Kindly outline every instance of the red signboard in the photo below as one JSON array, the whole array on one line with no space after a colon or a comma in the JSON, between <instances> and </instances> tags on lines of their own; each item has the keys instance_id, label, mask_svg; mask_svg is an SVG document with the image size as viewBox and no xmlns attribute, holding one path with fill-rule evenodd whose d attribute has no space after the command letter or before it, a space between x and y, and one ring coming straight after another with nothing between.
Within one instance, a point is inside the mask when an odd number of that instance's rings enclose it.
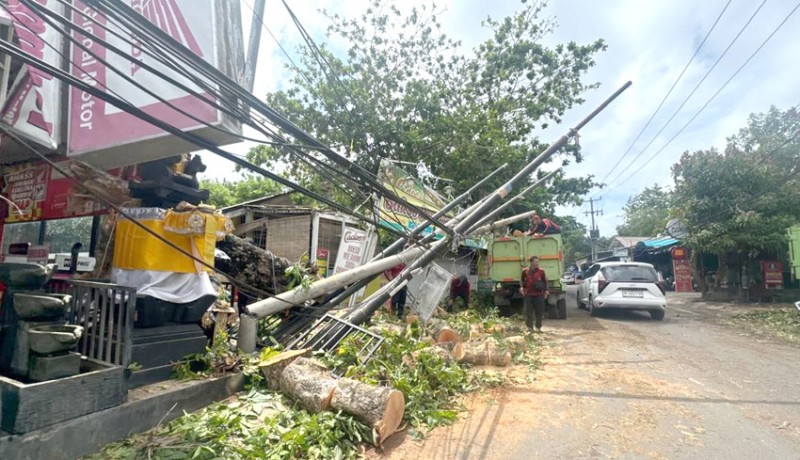
<instances>
[{"instance_id":1,"label":"red signboard","mask_svg":"<svg viewBox=\"0 0 800 460\"><path fill-rule=\"evenodd\" d=\"M777 261L761 261L761 270L764 283L767 288L783 288L783 266L781 262Z\"/></svg>"},{"instance_id":2,"label":"red signboard","mask_svg":"<svg viewBox=\"0 0 800 460\"><path fill-rule=\"evenodd\" d=\"M14 204L10 205L4 201L0 203L0 222L11 223L57 219L95 215L103 213L105 208L90 198L72 179L64 177L48 164L42 163L29 163L7 168L3 180L4 185L2 194ZM125 177L126 169L116 169L108 172L113 175Z\"/></svg>"},{"instance_id":3,"label":"red signboard","mask_svg":"<svg viewBox=\"0 0 800 460\"><path fill-rule=\"evenodd\" d=\"M693 292L692 282L692 278L690 262L686 249L682 247L676 247L671 250L673 261L673 270L675 281L675 288L676 292Z\"/></svg>"}]
</instances>

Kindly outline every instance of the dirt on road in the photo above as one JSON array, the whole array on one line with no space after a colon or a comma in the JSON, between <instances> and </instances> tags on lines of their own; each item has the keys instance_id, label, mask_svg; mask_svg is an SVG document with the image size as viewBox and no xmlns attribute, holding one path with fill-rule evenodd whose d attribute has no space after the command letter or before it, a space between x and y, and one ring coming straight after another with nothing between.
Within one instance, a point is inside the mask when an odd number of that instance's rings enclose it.
<instances>
[{"instance_id":1,"label":"dirt on road","mask_svg":"<svg viewBox=\"0 0 800 460\"><path fill-rule=\"evenodd\" d=\"M646 313L618 312L597 319L575 307L573 296L567 321L551 320L545 324L543 364L533 379L526 378L524 367L512 370L509 384L466 399L462 418L452 426L436 429L420 442L401 434L390 439L383 457L391 459L532 459L614 458L679 459L688 458L765 459L800 459L800 348L732 327L724 319L737 309L723 305L698 302L691 296L671 295L666 320L653 322Z\"/></svg>"}]
</instances>

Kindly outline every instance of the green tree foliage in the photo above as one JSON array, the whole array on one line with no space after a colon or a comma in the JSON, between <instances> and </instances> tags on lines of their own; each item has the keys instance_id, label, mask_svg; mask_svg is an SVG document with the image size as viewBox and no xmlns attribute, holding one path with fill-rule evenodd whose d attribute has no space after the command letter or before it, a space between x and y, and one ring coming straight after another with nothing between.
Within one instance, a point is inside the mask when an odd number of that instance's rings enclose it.
<instances>
[{"instance_id":1,"label":"green tree foliage","mask_svg":"<svg viewBox=\"0 0 800 460\"><path fill-rule=\"evenodd\" d=\"M564 262L567 266L572 263L577 259L591 253L591 242L588 236L588 230L585 225L577 221L573 216L554 217L561 227L562 233Z\"/></svg>"},{"instance_id":2,"label":"green tree foliage","mask_svg":"<svg viewBox=\"0 0 800 460\"><path fill-rule=\"evenodd\" d=\"M225 180L221 181L204 179L200 181L200 188L209 190L210 194L209 203L219 208L225 207L246 201L270 196L280 192L282 189L280 185L270 180L250 175L245 175L242 179L236 180Z\"/></svg>"},{"instance_id":3,"label":"green tree foliage","mask_svg":"<svg viewBox=\"0 0 800 460\"><path fill-rule=\"evenodd\" d=\"M657 185L646 188L640 193L631 197L624 208L625 220L623 224L617 227L617 235L622 236L656 236L665 231L665 226L669 219L671 199L670 192Z\"/></svg>"},{"instance_id":4,"label":"green tree foliage","mask_svg":"<svg viewBox=\"0 0 800 460\"><path fill-rule=\"evenodd\" d=\"M434 175L453 179L456 192L463 191L504 162L510 163L509 171L518 170L546 147L537 139L537 132L559 122L566 111L582 101L582 93L596 86L581 81L599 51L606 49L602 39L584 46L572 42L548 47L542 43L553 30L554 22L540 17L545 1L524 2L521 11L500 20L488 19L483 23L493 34L469 55L462 53L460 44L442 34L434 6L424 5L404 13L384 0L372 0L364 15L354 19L328 13L330 41L345 43L342 53L321 49L332 70L320 65L321 59L305 47L300 49L300 69L287 68L293 74L290 88L268 94L266 102L310 133L374 173L381 159L388 158L416 163L423 160ZM270 166L287 165L289 175L313 189L326 184L313 174L319 171L291 159L286 151L261 145L249 153L250 160ZM580 179L558 179L546 196L533 194L517 209L579 201L579 197L593 185L591 176ZM579 149L575 145L565 148L562 162L581 161ZM486 187L499 186L508 174Z\"/></svg>"},{"instance_id":5,"label":"green tree foliage","mask_svg":"<svg viewBox=\"0 0 800 460\"><path fill-rule=\"evenodd\" d=\"M752 257L763 252L773 253L785 251L786 228L800 220L800 117L796 110L780 111L772 107L768 113L751 115L747 126L728 140L727 148L722 152L712 149L683 154L679 162L672 167L675 184L674 195L677 215L682 218L690 233L686 241L690 246L715 253L734 252Z\"/></svg>"}]
</instances>

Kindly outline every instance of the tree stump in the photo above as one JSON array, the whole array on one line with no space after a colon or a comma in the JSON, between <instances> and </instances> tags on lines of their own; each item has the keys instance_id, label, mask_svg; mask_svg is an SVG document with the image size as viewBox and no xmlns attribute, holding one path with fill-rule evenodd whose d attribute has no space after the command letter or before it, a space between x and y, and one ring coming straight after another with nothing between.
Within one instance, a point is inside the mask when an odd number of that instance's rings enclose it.
<instances>
[{"instance_id":1,"label":"tree stump","mask_svg":"<svg viewBox=\"0 0 800 460\"><path fill-rule=\"evenodd\" d=\"M502 351L494 338L490 337L483 341L476 343L467 343L464 348L464 356L461 362L477 365L507 366L511 360L511 352L507 351Z\"/></svg>"},{"instance_id":2,"label":"tree stump","mask_svg":"<svg viewBox=\"0 0 800 460\"><path fill-rule=\"evenodd\" d=\"M373 429L375 445L381 446L385 440L397 431L403 419L405 402L403 392L387 387L369 385L349 378L343 378L337 381L331 404L333 409L342 411L352 415Z\"/></svg>"},{"instance_id":3,"label":"tree stump","mask_svg":"<svg viewBox=\"0 0 800 460\"><path fill-rule=\"evenodd\" d=\"M312 359L300 357L284 368L279 381L281 390L310 412L317 413L331 408L331 401L338 381L330 377L329 370L321 363Z\"/></svg>"},{"instance_id":4,"label":"tree stump","mask_svg":"<svg viewBox=\"0 0 800 460\"><path fill-rule=\"evenodd\" d=\"M303 349L301 350L292 350L283 352L266 360L259 363L259 368L266 380L267 388L280 392L280 379L284 369L296 360L301 357L307 358L311 356L312 349Z\"/></svg>"}]
</instances>

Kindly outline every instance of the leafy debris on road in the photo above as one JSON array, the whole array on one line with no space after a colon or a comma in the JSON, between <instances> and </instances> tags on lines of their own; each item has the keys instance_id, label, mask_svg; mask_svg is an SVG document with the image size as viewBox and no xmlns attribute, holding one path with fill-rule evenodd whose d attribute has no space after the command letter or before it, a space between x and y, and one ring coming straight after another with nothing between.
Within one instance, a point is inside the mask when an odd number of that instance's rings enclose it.
<instances>
[{"instance_id":1,"label":"leafy debris on road","mask_svg":"<svg viewBox=\"0 0 800 460\"><path fill-rule=\"evenodd\" d=\"M800 315L796 309L791 308L776 309L750 312L734 315L732 319L735 324L757 333L770 335L779 337L796 343L800 343Z\"/></svg>"}]
</instances>

